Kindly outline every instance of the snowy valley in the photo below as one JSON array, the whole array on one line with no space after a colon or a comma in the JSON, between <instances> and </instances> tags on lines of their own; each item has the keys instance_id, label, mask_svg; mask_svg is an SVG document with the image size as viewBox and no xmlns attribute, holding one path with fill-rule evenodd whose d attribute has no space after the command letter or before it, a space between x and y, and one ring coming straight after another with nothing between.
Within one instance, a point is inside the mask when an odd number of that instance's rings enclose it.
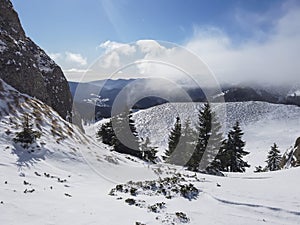
<instances>
[{"instance_id":1,"label":"snowy valley","mask_svg":"<svg viewBox=\"0 0 300 225\"><path fill-rule=\"evenodd\" d=\"M87 135L83 134L79 129L63 120L50 108L39 101L18 92L1 81L2 87L1 96L5 96L1 104L1 125L0 198L1 224L127 224L154 224L268 224L298 224L300 220L300 210L297 178L300 174L299 168L295 168L273 172L254 173L249 170L246 174L234 173L226 173L224 177L220 177L190 172L181 167L163 163L150 164L129 156L110 151L109 147L94 139L98 124L86 127ZM228 126L239 118L245 133L246 147L250 152L248 160L252 166L264 161L270 144L277 140L282 150L292 145L297 135L300 110L294 106L274 105L267 103L250 102L246 103L227 103L228 116ZM151 141L164 150L167 136L159 132L170 130L177 112L184 118L191 118L196 115L199 105L181 104L167 104L139 111L134 116L140 136L149 136ZM40 110L43 123L41 124L34 118L34 129L42 131L42 135L37 144L41 148L29 153L19 148L12 140L13 134L20 130L22 114L27 113L33 116L35 107L46 109ZM180 189L181 185L192 186L197 190L191 198L185 196ZM273 124L295 132L284 138L280 132L268 134L277 127ZM179 189L171 191L167 186L173 178ZM54 121L56 126L61 127L61 134L51 133ZM159 191L160 182L171 197ZM147 188L147 184L158 188ZM259 135L259 142L255 141ZM70 130L67 135L66 130Z\"/></svg>"},{"instance_id":2,"label":"snowy valley","mask_svg":"<svg viewBox=\"0 0 300 225\"><path fill-rule=\"evenodd\" d=\"M262 1L246 1L218 1L151 1L121 1L63 1L38 1L0 0L0 225L209 225L300 225L300 196L298 192L300 183L300 105L299 64L299 8L295 1ZM38 46L33 40L40 42L45 50ZM136 41L122 44L120 40ZM21 19L26 28L26 33L21 24ZM20 19L14 7L20 11ZM165 38L168 42L156 41Z\"/></svg>"}]
</instances>

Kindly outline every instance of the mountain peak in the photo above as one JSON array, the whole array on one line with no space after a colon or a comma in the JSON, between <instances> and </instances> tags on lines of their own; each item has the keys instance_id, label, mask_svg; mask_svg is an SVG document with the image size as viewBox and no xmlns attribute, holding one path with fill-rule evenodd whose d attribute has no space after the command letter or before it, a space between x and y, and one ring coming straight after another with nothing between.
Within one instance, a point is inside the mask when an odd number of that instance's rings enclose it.
<instances>
[{"instance_id":1,"label":"mountain peak","mask_svg":"<svg viewBox=\"0 0 300 225\"><path fill-rule=\"evenodd\" d=\"M21 92L37 98L50 106L60 114L64 119L72 108L72 98L67 81L60 67L38 46L29 38L25 34L17 14L13 7L12 3L8 0L0 0L0 78Z\"/></svg>"}]
</instances>

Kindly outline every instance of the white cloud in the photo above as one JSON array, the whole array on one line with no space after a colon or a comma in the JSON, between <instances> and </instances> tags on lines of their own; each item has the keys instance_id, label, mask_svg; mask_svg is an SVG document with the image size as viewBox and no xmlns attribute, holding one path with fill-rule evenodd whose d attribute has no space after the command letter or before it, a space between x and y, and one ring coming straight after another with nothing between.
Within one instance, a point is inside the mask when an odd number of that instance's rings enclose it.
<instances>
[{"instance_id":1,"label":"white cloud","mask_svg":"<svg viewBox=\"0 0 300 225\"><path fill-rule=\"evenodd\" d=\"M207 64L214 73L218 82L223 83L260 82L277 83L290 82L288 83L298 82L299 78L300 65L299 61L300 43L300 7L290 6L283 9L280 15L273 12L262 15L258 14L252 15L246 12L236 11L237 15L235 17L236 23L249 29L249 36L243 40L238 42L221 28L217 27L199 27L195 26L193 36L187 40L183 47L153 40L140 40L135 43L127 44L110 41L103 42L99 47L105 49L105 53L98 61L87 79L90 80L105 79L109 74L117 73L114 75L122 78L137 77L150 77L148 76L164 77L168 79L179 79L190 76L185 73L188 71L190 75L199 75L202 80L207 80L208 71L205 65ZM204 63L197 59L193 58L188 50L203 59ZM116 70L123 68L121 73ZM268 29L263 29L266 25ZM245 14L244 18L240 15Z\"/></svg>"},{"instance_id":2,"label":"white cloud","mask_svg":"<svg viewBox=\"0 0 300 225\"><path fill-rule=\"evenodd\" d=\"M202 74L199 79L203 81L204 78L206 79L211 74L209 70L207 70L206 65L200 61L197 57L179 46L174 44L152 40L140 40L135 43L129 44L118 43L109 41L99 45L107 49L106 53L92 66L92 71L86 74L85 81L112 78L126 78L157 77L169 80L175 80L184 79L187 81L191 81L194 79L193 75L198 74ZM131 49L124 54L124 49Z\"/></svg>"},{"instance_id":3,"label":"white cloud","mask_svg":"<svg viewBox=\"0 0 300 225\"><path fill-rule=\"evenodd\" d=\"M76 80L80 79L85 72L87 72L87 66L88 64L87 59L80 54L79 53L75 53L68 51L60 53L48 53L48 54L62 69L65 75L68 80Z\"/></svg>"},{"instance_id":4,"label":"white cloud","mask_svg":"<svg viewBox=\"0 0 300 225\"><path fill-rule=\"evenodd\" d=\"M138 46L142 53L146 53L146 58L149 57L161 56L161 55L166 53L164 52L168 49L158 43L157 41L153 40L140 40L136 42L137 47Z\"/></svg>"},{"instance_id":5,"label":"white cloud","mask_svg":"<svg viewBox=\"0 0 300 225\"><path fill-rule=\"evenodd\" d=\"M285 82L292 83L298 81L300 68L299 60L300 44L300 8L294 8L287 11L285 15L275 21L272 21L273 26L265 41L261 41L256 39L249 40L242 44L234 46L234 41L227 35L217 28L212 28L205 31L200 29L195 32L194 37L189 40L185 46L193 51L203 59L215 73L219 81L228 83L251 82L263 82L279 84Z\"/></svg>"},{"instance_id":6,"label":"white cloud","mask_svg":"<svg viewBox=\"0 0 300 225\"><path fill-rule=\"evenodd\" d=\"M87 65L87 59L85 58L80 54L79 53L65 52L66 57L66 61L73 63L77 63L81 66L83 66Z\"/></svg>"},{"instance_id":7,"label":"white cloud","mask_svg":"<svg viewBox=\"0 0 300 225\"><path fill-rule=\"evenodd\" d=\"M62 70L66 73L84 73L90 70L86 69L80 69L76 68L72 68L70 69Z\"/></svg>"},{"instance_id":8,"label":"white cloud","mask_svg":"<svg viewBox=\"0 0 300 225\"><path fill-rule=\"evenodd\" d=\"M64 69L63 71L67 79L71 81L78 81L82 80L82 79L86 73L88 73L92 71L89 69L84 69L72 68L70 69Z\"/></svg>"},{"instance_id":9,"label":"white cloud","mask_svg":"<svg viewBox=\"0 0 300 225\"><path fill-rule=\"evenodd\" d=\"M136 49L135 46L128 44L121 43L108 40L108 41L102 43L96 48L101 48L105 50L105 53L104 57L102 57L98 63L100 65L104 68L107 69L116 69L121 66L120 58L124 58L124 56L127 57L136 53Z\"/></svg>"},{"instance_id":10,"label":"white cloud","mask_svg":"<svg viewBox=\"0 0 300 225\"><path fill-rule=\"evenodd\" d=\"M101 60L101 66L104 68L109 68L107 69L111 68L115 69L119 67L120 67L120 57L118 53L119 52L113 51L109 53Z\"/></svg>"},{"instance_id":11,"label":"white cloud","mask_svg":"<svg viewBox=\"0 0 300 225\"><path fill-rule=\"evenodd\" d=\"M110 52L115 50L115 51L119 53L119 54L130 55L136 52L136 51L135 47L129 44L120 43L108 40L108 41L105 42L100 44L98 47L106 50L106 53Z\"/></svg>"},{"instance_id":12,"label":"white cloud","mask_svg":"<svg viewBox=\"0 0 300 225\"><path fill-rule=\"evenodd\" d=\"M53 59L55 61L56 61L62 58L62 54L60 53L48 53L48 54L52 60Z\"/></svg>"},{"instance_id":13,"label":"white cloud","mask_svg":"<svg viewBox=\"0 0 300 225\"><path fill-rule=\"evenodd\" d=\"M64 65L62 66L73 67L70 65L79 66L86 66L87 64L87 58L83 57L82 55L78 53L74 53L67 51L66 52L60 53L48 53L48 54L50 57L51 58L59 64Z\"/></svg>"}]
</instances>

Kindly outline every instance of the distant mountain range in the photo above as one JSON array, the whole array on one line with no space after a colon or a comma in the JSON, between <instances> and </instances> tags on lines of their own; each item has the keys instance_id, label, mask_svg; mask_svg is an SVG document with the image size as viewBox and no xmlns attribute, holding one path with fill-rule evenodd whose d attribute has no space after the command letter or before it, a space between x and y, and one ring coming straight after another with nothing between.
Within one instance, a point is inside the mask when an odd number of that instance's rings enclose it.
<instances>
[{"instance_id":1,"label":"distant mountain range","mask_svg":"<svg viewBox=\"0 0 300 225\"><path fill-rule=\"evenodd\" d=\"M106 118L111 116L111 108L116 97L120 92L122 90L128 85L138 81L140 86L149 88L148 82L150 83L148 79L142 78L144 79L133 79L103 80L81 83L69 81L70 88L77 110L79 111L83 118L92 120L95 119ZM291 92L290 93L289 88L273 88L242 86L231 86L227 85L226 87L222 87L222 93L214 97L214 101L218 102L222 94L226 102L235 102L258 101L280 104L288 104L300 106L300 97L297 91ZM138 109L145 109L168 102L166 99L154 96L150 96L142 99L135 103L133 108ZM202 89L188 86L183 86L182 84L181 88L189 95L193 102L202 102L207 100ZM184 102L179 93L170 92L169 94L173 102ZM144 90L139 87L131 92L139 94ZM97 118L93 118L95 114Z\"/></svg>"}]
</instances>

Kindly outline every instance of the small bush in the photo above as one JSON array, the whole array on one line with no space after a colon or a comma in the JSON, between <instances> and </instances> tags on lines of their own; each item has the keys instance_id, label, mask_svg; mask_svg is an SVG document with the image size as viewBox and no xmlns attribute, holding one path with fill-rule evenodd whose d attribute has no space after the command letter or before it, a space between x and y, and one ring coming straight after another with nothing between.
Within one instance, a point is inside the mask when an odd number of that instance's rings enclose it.
<instances>
[{"instance_id":1,"label":"small bush","mask_svg":"<svg viewBox=\"0 0 300 225\"><path fill-rule=\"evenodd\" d=\"M27 148L36 141L36 139L40 138L41 134L41 133L32 129L32 125L29 120L29 116L26 114L25 116L24 114L22 125L23 130L20 132L18 132L13 140L16 143L22 143L23 148Z\"/></svg>"},{"instance_id":2,"label":"small bush","mask_svg":"<svg viewBox=\"0 0 300 225\"><path fill-rule=\"evenodd\" d=\"M181 223L188 223L189 221L189 219L185 213L181 212L176 212L175 214Z\"/></svg>"},{"instance_id":3,"label":"small bush","mask_svg":"<svg viewBox=\"0 0 300 225\"><path fill-rule=\"evenodd\" d=\"M198 189L194 187L194 185L190 183L191 184L185 185L181 185L180 192L183 197L188 199L190 200L194 199L198 196L199 192L199 190Z\"/></svg>"},{"instance_id":4,"label":"small bush","mask_svg":"<svg viewBox=\"0 0 300 225\"><path fill-rule=\"evenodd\" d=\"M153 205L148 206L148 208L151 212L158 213L164 208L165 208L165 203L163 202L159 203L157 203Z\"/></svg>"},{"instance_id":5,"label":"small bush","mask_svg":"<svg viewBox=\"0 0 300 225\"><path fill-rule=\"evenodd\" d=\"M134 205L136 202L134 199L130 198L129 198L124 201L130 205Z\"/></svg>"},{"instance_id":6,"label":"small bush","mask_svg":"<svg viewBox=\"0 0 300 225\"><path fill-rule=\"evenodd\" d=\"M145 224L140 222L136 222L135 225L147 225Z\"/></svg>"}]
</instances>

